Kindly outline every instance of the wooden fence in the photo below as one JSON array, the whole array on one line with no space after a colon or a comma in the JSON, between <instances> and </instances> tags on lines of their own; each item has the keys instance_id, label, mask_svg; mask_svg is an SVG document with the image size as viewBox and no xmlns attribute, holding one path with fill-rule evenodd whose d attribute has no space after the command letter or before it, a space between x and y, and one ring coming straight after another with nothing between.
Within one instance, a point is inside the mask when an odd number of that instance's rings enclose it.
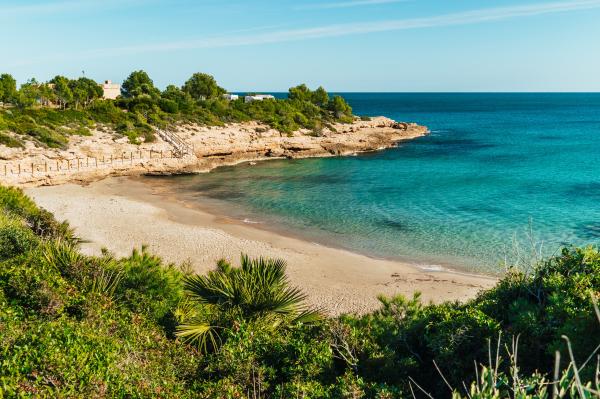
<instances>
[{"instance_id":1,"label":"wooden fence","mask_svg":"<svg viewBox=\"0 0 600 399\"><path fill-rule=\"evenodd\" d=\"M63 159L49 160L42 163L38 162L27 163L22 161L0 161L0 176L5 176L27 174L34 175L37 173L50 174L76 172L81 170L102 169L113 166L132 166L159 159L179 159L183 158L176 151L170 150L165 151L149 150L140 150L131 152L124 152L120 154L103 155L96 157L78 157L70 159Z\"/></svg>"}]
</instances>

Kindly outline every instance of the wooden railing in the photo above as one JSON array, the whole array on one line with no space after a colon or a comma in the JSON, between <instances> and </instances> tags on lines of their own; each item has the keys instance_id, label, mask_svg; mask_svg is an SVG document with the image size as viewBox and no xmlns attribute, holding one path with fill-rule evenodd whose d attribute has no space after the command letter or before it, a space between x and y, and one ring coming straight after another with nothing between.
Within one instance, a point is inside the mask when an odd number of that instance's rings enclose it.
<instances>
[{"instance_id":1,"label":"wooden railing","mask_svg":"<svg viewBox=\"0 0 600 399\"><path fill-rule=\"evenodd\" d=\"M172 145L176 152L181 156L190 155L194 153L194 149L192 145L189 144L179 136L175 133L171 131L163 130L157 128L156 131L159 136L165 141Z\"/></svg>"},{"instance_id":2,"label":"wooden railing","mask_svg":"<svg viewBox=\"0 0 600 399\"><path fill-rule=\"evenodd\" d=\"M65 173L97 169L106 169L112 166L119 167L139 165L148 162L157 160L178 159L182 158L181 154L175 150L160 151L149 149L151 150L141 150L117 154L103 155L92 157L88 156L84 157L77 157L69 159L62 158L49 160L42 162L26 162L21 160L9 161L0 161L0 177L5 177L16 175L29 174L27 175Z\"/></svg>"}]
</instances>

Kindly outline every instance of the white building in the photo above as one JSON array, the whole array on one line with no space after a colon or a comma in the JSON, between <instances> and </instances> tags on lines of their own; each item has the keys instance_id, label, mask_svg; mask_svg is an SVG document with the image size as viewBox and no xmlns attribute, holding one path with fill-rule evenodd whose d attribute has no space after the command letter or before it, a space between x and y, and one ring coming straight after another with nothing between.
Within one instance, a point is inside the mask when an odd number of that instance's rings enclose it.
<instances>
[{"instance_id":1,"label":"white building","mask_svg":"<svg viewBox=\"0 0 600 399\"><path fill-rule=\"evenodd\" d=\"M110 80L106 80L103 84L99 85L102 87L103 91L103 98L106 99L115 99L121 94L120 89L121 91L121 85L112 83Z\"/></svg>"},{"instance_id":2,"label":"white building","mask_svg":"<svg viewBox=\"0 0 600 399\"><path fill-rule=\"evenodd\" d=\"M247 103L255 101L262 101L268 99L275 99L275 97L271 95L257 94L259 95L251 95L245 96L245 102Z\"/></svg>"},{"instance_id":3,"label":"white building","mask_svg":"<svg viewBox=\"0 0 600 399\"><path fill-rule=\"evenodd\" d=\"M227 100L234 101L238 99L239 97L239 95L227 93L228 94L223 94L222 97L223 98Z\"/></svg>"}]
</instances>

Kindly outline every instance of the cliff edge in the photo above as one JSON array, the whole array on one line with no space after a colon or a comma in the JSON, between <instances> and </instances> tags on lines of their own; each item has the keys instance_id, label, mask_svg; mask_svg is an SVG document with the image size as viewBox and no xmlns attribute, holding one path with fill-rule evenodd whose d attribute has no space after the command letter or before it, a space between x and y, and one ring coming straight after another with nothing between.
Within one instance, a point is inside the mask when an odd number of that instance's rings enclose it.
<instances>
[{"instance_id":1,"label":"cliff edge","mask_svg":"<svg viewBox=\"0 0 600 399\"><path fill-rule=\"evenodd\" d=\"M207 172L219 166L270 159L339 156L390 148L400 141L416 138L428 133L427 128L413 123L397 122L385 117L377 117L367 120L356 119L352 124L336 124L317 131L300 130L287 135L258 122L235 123L224 126L203 126L195 124L179 124L170 131L188 144L192 151L186 154L179 154L171 143L158 136L154 142L137 145L132 144L109 129L94 129L91 136L71 136L66 149L52 149L36 146L29 141L24 148L10 148L0 145L0 183L9 185L24 186L55 185L70 182L88 182L112 176L151 174L174 174Z\"/></svg>"}]
</instances>

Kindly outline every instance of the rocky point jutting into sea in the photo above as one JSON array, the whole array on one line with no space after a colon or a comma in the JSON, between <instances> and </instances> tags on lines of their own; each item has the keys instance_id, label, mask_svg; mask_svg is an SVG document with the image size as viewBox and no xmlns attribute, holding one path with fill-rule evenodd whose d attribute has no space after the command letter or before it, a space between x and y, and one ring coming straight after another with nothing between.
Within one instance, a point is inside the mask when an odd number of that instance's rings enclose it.
<instances>
[{"instance_id":1,"label":"rocky point jutting into sea","mask_svg":"<svg viewBox=\"0 0 600 399\"><path fill-rule=\"evenodd\" d=\"M376 117L368 120L357 119L351 124L337 124L323 129L318 136L311 132L302 130L289 134L284 134L258 122L235 123L220 127L191 124L179 124L170 131L179 142L173 142L169 136L159 134L154 142L135 145L106 127L100 127L93 130L91 136L71 136L66 149L53 149L38 147L29 141L24 149L0 146L0 183L21 186L55 185L67 182L88 182L111 176L150 174L172 174L205 172L220 166L267 159L319 157L345 155L362 152L374 151L394 146L397 142L414 138L427 134L427 128L413 123L398 122L385 117ZM181 151L181 144L189 151Z\"/></svg>"}]
</instances>

